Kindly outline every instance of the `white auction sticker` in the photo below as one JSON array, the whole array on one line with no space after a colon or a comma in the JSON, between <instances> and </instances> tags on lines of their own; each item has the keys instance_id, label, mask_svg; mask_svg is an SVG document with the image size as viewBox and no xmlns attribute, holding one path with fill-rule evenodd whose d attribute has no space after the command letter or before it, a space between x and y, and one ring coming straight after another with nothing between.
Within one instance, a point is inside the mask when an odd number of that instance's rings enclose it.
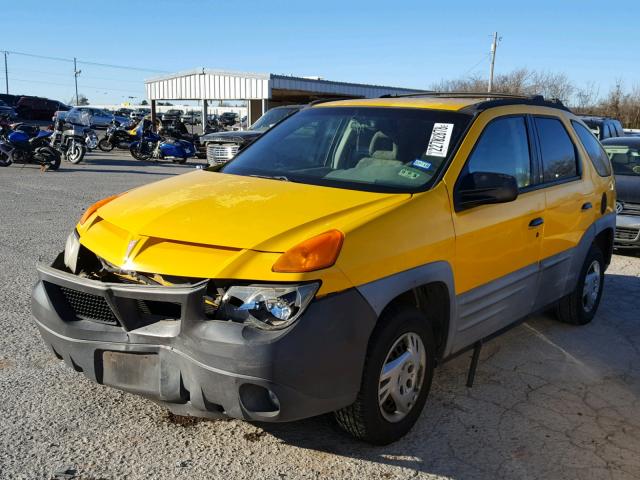
<instances>
[{"instance_id":1,"label":"white auction sticker","mask_svg":"<svg viewBox=\"0 0 640 480\"><path fill-rule=\"evenodd\" d=\"M431 135L426 152L426 156L446 157L448 150L454 125L449 123L435 123Z\"/></svg>"}]
</instances>

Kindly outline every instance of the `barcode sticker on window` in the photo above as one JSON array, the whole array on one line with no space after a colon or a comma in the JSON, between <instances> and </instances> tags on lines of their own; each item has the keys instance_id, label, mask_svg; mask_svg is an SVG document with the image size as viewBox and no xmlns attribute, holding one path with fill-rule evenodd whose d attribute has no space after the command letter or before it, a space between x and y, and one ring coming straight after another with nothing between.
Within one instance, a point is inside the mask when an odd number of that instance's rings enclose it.
<instances>
[{"instance_id":1,"label":"barcode sticker on window","mask_svg":"<svg viewBox=\"0 0 640 480\"><path fill-rule=\"evenodd\" d=\"M435 123L431 135L426 152L426 156L446 157L448 152L449 145L454 125L449 123Z\"/></svg>"}]
</instances>

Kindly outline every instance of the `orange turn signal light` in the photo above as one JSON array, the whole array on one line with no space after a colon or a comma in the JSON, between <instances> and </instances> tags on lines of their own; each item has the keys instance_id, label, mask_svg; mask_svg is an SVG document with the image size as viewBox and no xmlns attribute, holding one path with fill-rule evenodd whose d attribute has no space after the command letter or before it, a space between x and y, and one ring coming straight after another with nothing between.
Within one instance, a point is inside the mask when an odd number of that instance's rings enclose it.
<instances>
[{"instance_id":1,"label":"orange turn signal light","mask_svg":"<svg viewBox=\"0 0 640 480\"><path fill-rule=\"evenodd\" d=\"M330 267L335 263L340 252L344 238L344 234L337 230L331 230L306 240L288 250L279 257L272 267L272 271L283 273L293 273L308 272L322 269Z\"/></svg>"},{"instance_id":2,"label":"orange turn signal light","mask_svg":"<svg viewBox=\"0 0 640 480\"><path fill-rule=\"evenodd\" d=\"M90 218L95 211L104 205L117 198L123 194L117 194L105 198L100 200L88 207L80 219L78 224L82 225Z\"/></svg>"}]
</instances>

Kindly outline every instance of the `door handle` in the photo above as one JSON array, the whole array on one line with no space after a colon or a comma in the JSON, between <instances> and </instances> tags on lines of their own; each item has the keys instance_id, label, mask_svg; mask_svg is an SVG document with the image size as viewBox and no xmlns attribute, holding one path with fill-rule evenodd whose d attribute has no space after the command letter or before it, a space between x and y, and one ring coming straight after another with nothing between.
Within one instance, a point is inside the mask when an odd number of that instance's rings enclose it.
<instances>
[{"instance_id":1,"label":"door handle","mask_svg":"<svg viewBox=\"0 0 640 480\"><path fill-rule=\"evenodd\" d=\"M584 211L588 210L592 208L592 204L591 202L587 202L582 205L581 210Z\"/></svg>"},{"instance_id":2,"label":"door handle","mask_svg":"<svg viewBox=\"0 0 640 480\"><path fill-rule=\"evenodd\" d=\"M536 218L535 218L529 222L529 227L537 227L543 224L544 223L544 219L542 217L538 217Z\"/></svg>"}]
</instances>

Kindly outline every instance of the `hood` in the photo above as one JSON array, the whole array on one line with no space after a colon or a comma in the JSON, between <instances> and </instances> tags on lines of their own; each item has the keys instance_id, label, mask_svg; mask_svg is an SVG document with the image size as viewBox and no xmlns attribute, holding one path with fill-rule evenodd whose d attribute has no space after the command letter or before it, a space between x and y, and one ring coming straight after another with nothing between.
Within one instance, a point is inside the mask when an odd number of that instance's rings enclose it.
<instances>
[{"instance_id":1,"label":"hood","mask_svg":"<svg viewBox=\"0 0 640 480\"><path fill-rule=\"evenodd\" d=\"M234 143L242 144L250 142L261 136L263 132L247 130L245 131L238 131L216 132L203 135L199 138L202 143L207 142Z\"/></svg>"},{"instance_id":2,"label":"hood","mask_svg":"<svg viewBox=\"0 0 640 480\"><path fill-rule=\"evenodd\" d=\"M627 202L640 204L640 175L615 175L616 185L616 195L618 201Z\"/></svg>"},{"instance_id":3,"label":"hood","mask_svg":"<svg viewBox=\"0 0 640 480\"><path fill-rule=\"evenodd\" d=\"M410 194L386 194L325 187L267 179L210 172L199 170L134 189L98 209L98 217L130 234L202 245L228 248L249 249L268 252L282 252L305 239L333 228L344 228L350 222L410 198Z\"/></svg>"}]
</instances>

